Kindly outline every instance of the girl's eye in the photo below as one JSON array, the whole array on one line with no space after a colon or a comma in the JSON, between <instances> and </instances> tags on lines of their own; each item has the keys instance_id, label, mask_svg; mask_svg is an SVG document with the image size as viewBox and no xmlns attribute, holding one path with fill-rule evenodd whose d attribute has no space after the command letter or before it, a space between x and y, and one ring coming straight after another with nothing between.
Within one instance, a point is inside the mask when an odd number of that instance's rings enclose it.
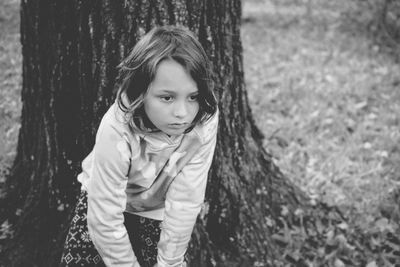
<instances>
[{"instance_id":1,"label":"girl's eye","mask_svg":"<svg viewBox=\"0 0 400 267\"><path fill-rule=\"evenodd\" d=\"M160 97L163 101L168 102L172 101L174 99L170 96L162 96Z\"/></svg>"},{"instance_id":2,"label":"girl's eye","mask_svg":"<svg viewBox=\"0 0 400 267\"><path fill-rule=\"evenodd\" d=\"M193 95L192 96L191 95L189 99L191 100L189 101L197 101L198 99L198 95Z\"/></svg>"}]
</instances>

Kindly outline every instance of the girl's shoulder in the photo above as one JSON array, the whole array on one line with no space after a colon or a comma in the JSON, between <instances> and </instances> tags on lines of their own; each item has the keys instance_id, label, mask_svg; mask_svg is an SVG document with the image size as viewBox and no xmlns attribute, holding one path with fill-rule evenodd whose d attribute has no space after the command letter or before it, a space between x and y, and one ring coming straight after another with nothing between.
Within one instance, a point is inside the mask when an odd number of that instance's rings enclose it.
<instances>
[{"instance_id":1,"label":"girl's shoulder","mask_svg":"<svg viewBox=\"0 0 400 267\"><path fill-rule=\"evenodd\" d=\"M219 110L217 109L215 113L212 116L202 123L197 125L194 127L193 132L199 136L202 143L206 143L216 135L218 130L219 114Z\"/></svg>"},{"instance_id":2,"label":"girl's shoulder","mask_svg":"<svg viewBox=\"0 0 400 267\"><path fill-rule=\"evenodd\" d=\"M138 134L136 134L130 129L129 125L126 121L125 115L123 111L119 108L117 103L113 103L106 112L102 118L100 125L98 129L98 135L101 135L102 132L107 132L111 131L117 133L125 139L130 141L138 139Z\"/></svg>"},{"instance_id":3,"label":"girl's shoulder","mask_svg":"<svg viewBox=\"0 0 400 267\"><path fill-rule=\"evenodd\" d=\"M101 120L100 127L109 126L116 127L121 130L124 130L127 126L125 122L125 118L122 110L119 108L117 103L113 103L106 112L103 116Z\"/></svg>"}]
</instances>

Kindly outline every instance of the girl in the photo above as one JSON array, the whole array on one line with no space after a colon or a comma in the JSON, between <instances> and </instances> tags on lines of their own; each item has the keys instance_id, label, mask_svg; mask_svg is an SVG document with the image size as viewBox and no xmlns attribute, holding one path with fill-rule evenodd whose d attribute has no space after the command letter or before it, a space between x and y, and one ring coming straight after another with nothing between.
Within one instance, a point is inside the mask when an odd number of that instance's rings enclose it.
<instances>
[{"instance_id":1,"label":"girl","mask_svg":"<svg viewBox=\"0 0 400 267\"><path fill-rule=\"evenodd\" d=\"M191 32L182 27L166 26L153 29L138 42L129 55L120 65L121 85L115 102L102 118L96 137L96 142L92 151L82 162L82 173L77 176L82 186L81 193L64 247L61 266L159 266L184 266L184 257L196 219L204 199L208 171L210 167L216 142L218 119L218 111L210 77L210 65L204 50Z\"/></svg>"}]
</instances>

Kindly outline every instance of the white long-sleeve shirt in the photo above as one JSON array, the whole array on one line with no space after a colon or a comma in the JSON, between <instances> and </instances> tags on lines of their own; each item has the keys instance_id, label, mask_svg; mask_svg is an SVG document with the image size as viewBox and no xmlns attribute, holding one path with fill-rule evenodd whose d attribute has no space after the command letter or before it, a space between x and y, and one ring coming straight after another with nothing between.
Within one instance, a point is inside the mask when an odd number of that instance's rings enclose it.
<instances>
[{"instance_id":1,"label":"white long-sleeve shirt","mask_svg":"<svg viewBox=\"0 0 400 267\"><path fill-rule=\"evenodd\" d=\"M96 136L96 142L92 151L84 160L82 164L82 173L77 177L82 185L82 189L88 191L88 228L91 237L106 266L139 266L131 245L124 223L123 211L154 219L163 220L162 224L157 256L158 266L182 266L185 252L198 214L203 203L208 173L214 153L218 124L218 112L203 124L197 126L190 132L179 136L171 137L162 132L143 134L134 134L124 122L123 114L115 102L103 117Z\"/></svg>"}]
</instances>

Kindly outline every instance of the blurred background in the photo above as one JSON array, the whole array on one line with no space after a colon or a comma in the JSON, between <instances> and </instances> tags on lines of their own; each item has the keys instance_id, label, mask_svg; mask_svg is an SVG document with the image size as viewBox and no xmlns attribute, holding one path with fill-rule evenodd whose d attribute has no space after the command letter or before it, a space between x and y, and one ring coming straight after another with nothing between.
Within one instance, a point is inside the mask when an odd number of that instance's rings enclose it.
<instances>
[{"instance_id":1,"label":"blurred background","mask_svg":"<svg viewBox=\"0 0 400 267\"><path fill-rule=\"evenodd\" d=\"M264 147L273 155L275 163L279 166L284 174L316 200L339 206L349 219L361 228L379 231L394 231L400 220L399 204L400 166L400 0L243 0L242 33L243 56L246 85L249 99L256 122L265 136ZM21 49L19 37L19 0L1 0L0 5L0 183L3 183L16 154L21 104Z\"/></svg>"},{"instance_id":2,"label":"blurred background","mask_svg":"<svg viewBox=\"0 0 400 267\"><path fill-rule=\"evenodd\" d=\"M380 0L369 1L351 0L328 1L322 0L248 0L243 2L243 15L242 38L244 54L245 77L251 106L258 125L265 135L264 146L274 156L275 162L285 174L312 197L340 207L357 226L369 229L374 228L378 231L390 231L397 227L400 220L399 204L400 162L400 1Z\"/></svg>"}]
</instances>

